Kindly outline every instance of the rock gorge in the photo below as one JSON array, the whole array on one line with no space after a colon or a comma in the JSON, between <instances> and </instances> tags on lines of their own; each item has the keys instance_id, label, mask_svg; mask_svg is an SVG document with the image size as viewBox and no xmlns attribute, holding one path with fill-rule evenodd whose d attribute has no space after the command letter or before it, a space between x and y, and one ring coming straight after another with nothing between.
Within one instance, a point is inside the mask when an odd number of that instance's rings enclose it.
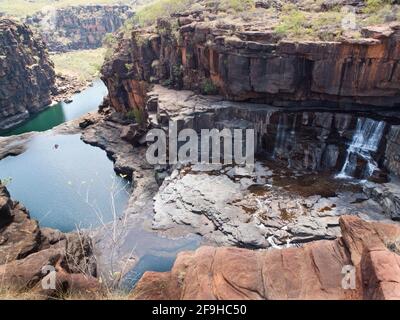
<instances>
[{"instance_id":1,"label":"rock gorge","mask_svg":"<svg viewBox=\"0 0 400 320\"><path fill-rule=\"evenodd\" d=\"M149 126L167 131L169 121L177 121L179 129L250 128L256 131L257 159L254 173L237 166L218 166L210 168L200 165L155 167L156 179L160 187L154 197L152 228L165 233L183 229L202 235L210 244L268 250L202 247L193 253L181 253L170 273L145 273L131 297L142 299L399 299L398 272L382 261L391 261L394 269L398 264L398 251L392 243L398 243L399 196L398 188L399 130L399 80L397 64L399 59L399 24L395 22L360 28L360 37L344 37L334 40L292 40L278 34L265 23L261 11L282 3L278 1L257 1L258 11L247 21L229 13L222 15L208 2L201 2L201 6L158 19L155 24L133 29L129 37L120 40L114 54L102 67L102 78L109 90L109 105L121 116L140 113L149 117ZM357 267L357 290L349 291L341 289L342 268L346 263ZM143 144L143 134L137 131L140 124L136 123L121 131L121 138L134 144ZM349 4L363 7L363 0ZM305 278L313 280L305 287ZM292 277L300 269L301 276ZM351 183L358 178L362 183ZM230 260L229 268L224 262Z\"/></svg>"},{"instance_id":2,"label":"rock gorge","mask_svg":"<svg viewBox=\"0 0 400 320\"><path fill-rule=\"evenodd\" d=\"M130 283L128 299L400 299L400 167L399 56L400 23L393 21L377 26L361 27L359 36L344 35L334 39L295 39L275 31L276 19L269 10L285 10L281 0L255 1L254 8L245 13L219 8L220 1L200 1L189 8L160 18L153 24L138 25L115 36L118 41L115 51L102 66L101 75L109 93L96 113L91 113L58 126L46 134L80 134L81 140L105 151L119 177L133 183L125 212L113 220L87 232L64 233L39 226L22 204L12 200L4 185L0 185L0 290L28 291L46 298L60 298L72 292L89 299L107 298L104 285ZM254 129L257 155L254 165L244 166L235 163L211 165L195 163L150 165L145 157L148 144L145 138L147 131L154 128L167 132L170 121L176 121L178 129L191 128L199 134L202 129ZM0 99L0 129L22 121L42 108L37 93L47 86L41 80L53 81L54 75L43 41L29 42L24 35L35 38L26 26L3 19L4 31L6 54L0 56L6 71L0 76L0 91L8 100ZM41 24L55 18L56 38L42 28L43 36L53 51L98 47L105 33L114 31L131 13L125 6L82 6L56 10L56 16L40 13L28 18L29 23ZM42 134L30 132L13 137L0 137L0 158L19 155L29 150L29 141ZM145 258L156 257L158 271L179 253L191 240L190 252L180 252L169 272L147 272L139 279L136 267L148 270L155 266ZM44 265L54 266L57 274L57 290L44 292L39 284L47 276L41 271ZM324 12L338 2L362 13L364 0L317 2L317 13ZM40 83L42 89L19 95L19 77L27 72L35 85ZM342 286L345 266L355 268L355 288L347 289ZM9 63L19 65L19 57L22 63L15 77ZM300 0L292 3L304 9L308 2ZM49 146L53 151L63 148L57 141ZM12 81L1 82L12 75ZM128 279L131 272L137 279Z\"/></svg>"},{"instance_id":3,"label":"rock gorge","mask_svg":"<svg viewBox=\"0 0 400 320\"><path fill-rule=\"evenodd\" d=\"M55 74L53 64L49 58L46 46L42 40L35 36L28 26L3 18L0 22L0 130L9 128L28 119L32 115L46 108L51 102L52 93L55 93Z\"/></svg>"},{"instance_id":4,"label":"rock gorge","mask_svg":"<svg viewBox=\"0 0 400 320\"><path fill-rule=\"evenodd\" d=\"M131 7L127 5L87 5L83 6L75 6L63 8L48 8L29 16L25 19L26 23L39 32L50 51L63 52L72 50L93 49L101 47L104 38L106 34L115 32L123 25L125 21L133 15Z\"/></svg>"}]
</instances>

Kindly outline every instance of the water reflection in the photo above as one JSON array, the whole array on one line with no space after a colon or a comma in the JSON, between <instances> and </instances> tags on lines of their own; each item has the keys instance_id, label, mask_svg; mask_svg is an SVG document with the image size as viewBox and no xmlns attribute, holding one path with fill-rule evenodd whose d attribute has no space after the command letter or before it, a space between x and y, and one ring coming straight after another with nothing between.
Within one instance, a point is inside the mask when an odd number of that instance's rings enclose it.
<instances>
[{"instance_id":1,"label":"water reflection","mask_svg":"<svg viewBox=\"0 0 400 320\"><path fill-rule=\"evenodd\" d=\"M26 122L15 128L0 132L0 136L8 136L21 134L26 132L37 131L42 132L50 129L58 125L71 120L76 119L89 112L96 110L101 103L103 99L107 94L107 89L103 82L99 79L93 81L93 85L80 93L72 96L72 102L68 104L61 102L51 107L36 115Z\"/></svg>"}]
</instances>

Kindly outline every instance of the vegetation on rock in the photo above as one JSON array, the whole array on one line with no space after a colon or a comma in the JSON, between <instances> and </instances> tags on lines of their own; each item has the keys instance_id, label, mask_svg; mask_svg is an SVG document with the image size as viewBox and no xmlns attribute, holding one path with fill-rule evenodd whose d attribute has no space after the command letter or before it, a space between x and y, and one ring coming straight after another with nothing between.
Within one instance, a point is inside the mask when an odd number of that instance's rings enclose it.
<instances>
[{"instance_id":1,"label":"vegetation on rock","mask_svg":"<svg viewBox=\"0 0 400 320\"><path fill-rule=\"evenodd\" d=\"M60 75L72 76L77 78L81 81L86 81L91 80L99 75L100 68L104 60L106 49L102 48L91 50L83 50L75 51L64 53L52 54L51 57L54 63L56 73Z\"/></svg>"}]
</instances>

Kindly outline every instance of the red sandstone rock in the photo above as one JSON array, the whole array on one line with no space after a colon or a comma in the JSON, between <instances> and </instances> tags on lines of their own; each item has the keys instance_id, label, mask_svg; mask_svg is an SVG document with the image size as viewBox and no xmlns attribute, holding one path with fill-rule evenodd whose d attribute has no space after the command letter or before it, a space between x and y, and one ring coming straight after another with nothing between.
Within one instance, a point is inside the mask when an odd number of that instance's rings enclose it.
<instances>
[{"instance_id":1,"label":"red sandstone rock","mask_svg":"<svg viewBox=\"0 0 400 320\"><path fill-rule=\"evenodd\" d=\"M361 104L371 106L395 106L399 103L400 69L396 67L400 58L399 27L394 24L363 29L364 38L337 42L277 40L270 30L241 30L233 25L220 26L223 22L204 21L200 18L190 23L184 20L178 30L178 38L166 20L159 20L157 27L134 30L130 40L121 40L116 53L102 68L103 79L109 90L112 105L118 112L144 107L146 84L159 83L178 89L187 89L203 92L205 88L216 89L227 98L233 100L255 100L282 106L294 105L299 106L314 106L323 101L325 106L339 107Z\"/></svg>"},{"instance_id":2,"label":"red sandstone rock","mask_svg":"<svg viewBox=\"0 0 400 320\"><path fill-rule=\"evenodd\" d=\"M101 291L101 285L95 277L96 273L96 265L92 252L92 244L88 237L76 233L64 234L59 231L48 228L39 228L37 221L30 219L28 211L20 204L10 199L10 195L5 187L0 184L0 290L16 292L33 290L40 297L54 297L69 293L76 294L83 293L87 298ZM56 273L56 290L44 290L41 285L41 280L47 275L41 270L47 266L54 266Z\"/></svg>"},{"instance_id":3,"label":"red sandstone rock","mask_svg":"<svg viewBox=\"0 0 400 320\"><path fill-rule=\"evenodd\" d=\"M144 275L137 285L131 296L136 299L223 299L385 299L400 299L400 256L387 248L393 248L392 244L397 243L400 238L400 226L365 221L351 216L342 216L340 220L343 237L333 241L317 241L298 248L290 248L279 250L258 251L236 248L224 248L202 247L194 252L186 252L179 255L171 272L161 273L149 272ZM343 277L342 270L345 265L354 265L356 269L356 289L343 289L342 284Z\"/></svg>"}]
</instances>

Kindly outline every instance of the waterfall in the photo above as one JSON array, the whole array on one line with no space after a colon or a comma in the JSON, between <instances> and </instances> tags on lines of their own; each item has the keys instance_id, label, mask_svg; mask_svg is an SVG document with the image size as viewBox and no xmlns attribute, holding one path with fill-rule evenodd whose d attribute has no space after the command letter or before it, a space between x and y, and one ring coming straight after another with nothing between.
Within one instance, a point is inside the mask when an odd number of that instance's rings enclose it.
<instances>
[{"instance_id":1,"label":"waterfall","mask_svg":"<svg viewBox=\"0 0 400 320\"><path fill-rule=\"evenodd\" d=\"M372 175L377 168L377 164L373 158L373 154L377 151L385 128L385 123L382 121L376 121L366 118L358 118L357 123L356 130L353 136L352 141L348 147L346 159L344 164L340 172L336 177L339 178L352 178L357 167L357 158L360 157L364 159L367 163L366 171L363 175L367 177Z\"/></svg>"},{"instance_id":2,"label":"waterfall","mask_svg":"<svg viewBox=\"0 0 400 320\"><path fill-rule=\"evenodd\" d=\"M291 126L287 124L288 120L288 115L280 115L277 130L277 134L275 140L275 144L273 154L273 158L281 156L288 158L288 164L291 168L291 160L290 153L293 147L296 143L296 127L297 115L294 116L293 121Z\"/></svg>"}]
</instances>

